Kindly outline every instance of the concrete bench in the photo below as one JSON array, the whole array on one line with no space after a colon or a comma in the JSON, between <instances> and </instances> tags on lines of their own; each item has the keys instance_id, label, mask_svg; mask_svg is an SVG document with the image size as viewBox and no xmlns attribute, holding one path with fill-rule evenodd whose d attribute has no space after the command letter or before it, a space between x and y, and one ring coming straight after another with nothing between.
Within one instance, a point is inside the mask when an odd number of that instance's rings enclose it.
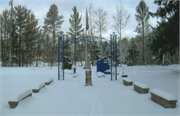
<instances>
[{"instance_id":1,"label":"concrete bench","mask_svg":"<svg viewBox=\"0 0 180 116\"><path fill-rule=\"evenodd\" d=\"M32 91L31 90L27 90L25 91L20 94L18 95L20 96L15 97L13 100L8 102L8 103L10 106L10 108L15 108L21 100L22 100L32 95Z\"/></svg>"},{"instance_id":2,"label":"concrete bench","mask_svg":"<svg viewBox=\"0 0 180 116\"><path fill-rule=\"evenodd\" d=\"M39 92L41 88L45 87L45 83L44 82L40 84L39 85L34 87L34 89L32 89L33 93L38 93Z\"/></svg>"},{"instance_id":3,"label":"concrete bench","mask_svg":"<svg viewBox=\"0 0 180 116\"><path fill-rule=\"evenodd\" d=\"M152 89L150 93L151 93L151 100L161 105L166 108L175 108L176 106L176 104L177 100L175 96L167 92L163 91L159 89Z\"/></svg>"},{"instance_id":4,"label":"concrete bench","mask_svg":"<svg viewBox=\"0 0 180 116\"><path fill-rule=\"evenodd\" d=\"M45 82L45 85L49 85L53 80L53 78L51 78Z\"/></svg>"},{"instance_id":5,"label":"concrete bench","mask_svg":"<svg viewBox=\"0 0 180 116\"><path fill-rule=\"evenodd\" d=\"M135 82L134 85L134 90L140 93L149 93L149 87L145 84L139 82Z\"/></svg>"},{"instance_id":6,"label":"concrete bench","mask_svg":"<svg viewBox=\"0 0 180 116\"><path fill-rule=\"evenodd\" d=\"M127 78L123 79L123 84L127 86L129 86L133 84L133 81L130 79Z\"/></svg>"}]
</instances>

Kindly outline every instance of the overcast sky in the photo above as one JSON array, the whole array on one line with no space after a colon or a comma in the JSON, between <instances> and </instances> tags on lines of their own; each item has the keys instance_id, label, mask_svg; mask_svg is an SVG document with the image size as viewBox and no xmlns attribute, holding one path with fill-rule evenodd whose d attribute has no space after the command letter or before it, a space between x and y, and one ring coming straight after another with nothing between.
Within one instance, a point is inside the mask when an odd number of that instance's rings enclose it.
<instances>
[{"instance_id":1,"label":"overcast sky","mask_svg":"<svg viewBox=\"0 0 180 116\"><path fill-rule=\"evenodd\" d=\"M51 4L55 3L58 6L59 14L64 16L64 22L61 29L63 31L66 33L69 29L70 25L69 20L70 15L73 14L72 8L74 7L72 6L76 6L79 13L84 17L86 12L86 5L87 7L89 3L93 3L94 9L102 8L107 11L108 11L108 17L109 25L106 33L103 33L103 37L108 38L109 38L110 34L115 31L112 26L113 25L113 21L112 16L116 14L116 3L120 3L121 2L126 9L131 14L130 21L124 29L123 27L122 33L122 37L127 37L129 38L134 37L138 34L135 32L134 31L137 25L137 21L135 19L136 10L135 10L137 5L139 4L140 0L13 0L13 5L16 6L19 4L19 5L23 5L32 10L32 11L36 16L37 19L39 19L39 25L42 26L44 25L44 18L46 15L49 9ZM4 9L10 9L9 2L11 0L0 0L0 12L1 14ZM155 0L145 0L146 3L149 7L149 11L154 12L156 11L157 7L158 6L152 2ZM156 26L157 19L155 18L150 18L149 22L152 26ZM82 24L84 24L83 21ZM83 25L84 27L86 26L84 25Z\"/></svg>"}]
</instances>

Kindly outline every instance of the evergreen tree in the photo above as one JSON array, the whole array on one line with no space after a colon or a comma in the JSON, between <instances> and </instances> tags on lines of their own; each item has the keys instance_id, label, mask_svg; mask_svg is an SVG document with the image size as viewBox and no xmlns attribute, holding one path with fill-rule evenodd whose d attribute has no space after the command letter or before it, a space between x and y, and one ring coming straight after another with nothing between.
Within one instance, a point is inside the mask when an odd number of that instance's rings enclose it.
<instances>
[{"instance_id":1,"label":"evergreen tree","mask_svg":"<svg viewBox=\"0 0 180 116\"><path fill-rule=\"evenodd\" d=\"M53 48L52 46L52 42L50 38L50 35L47 33L45 37L44 44L44 50L45 54L44 52L45 56L45 60L44 61L48 63L49 67L50 65L49 64L51 61L52 52L51 52Z\"/></svg>"},{"instance_id":2,"label":"evergreen tree","mask_svg":"<svg viewBox=\"0 0 180 116\"><path fill-rule=\"evenodd\" d=\"M23 54L22 50L23 46L21 45L23 45L22 41L23 43L22 38L23 38L22 33L24 30L24 28L26 21L28 13L28 9L24 6L18 5L19 6L15 6L15 12L14 10L15 14L16 25L18 28L18 40L19 38L18 42L19 40L19 46L18 44L19 48L18 50L19 54L19 59L18 57L19 61L19 66L23 66L23 62L24 58L23 59Z\"/></svg>"},{"instance_id":3,"label":"evergreen tree","mask_svg":"<svg viewBox=\"0 0 180 116\"><path fill-rule=\"evenodd\" d=\"M175 54L177 49L179 49L179 1L176 0L172 1L166 0L168 1L155 1L155 5L156 4L159 6L156 12L155 13L151 13L151 16L155 16L159 18L160 17L162 22L158 21L158 24L156 28L153 28L153 32L152 32L148 42L149 45L153 51L154 54L158 54L161 60L163 59L163 55L166 54L170 53L171 56Z\"/></svg>"},{"instance_id":4,"label":"evergreen tree","mask_svg":"<svg viewBox=\"0 0 180 116\"><path fill-rule=\"evenodd\" d=\"M126 63L129 65L135 65L138 57L139 51L137 49L137 45L134 38L131 38L130 43L130 45L128 49L128 54L126 58Z\"/></svg>"},{"instance_id":5,"label":"evergreen tree","mask_svg":"<svg viewBox=\"0 0 180 116\"><path fill-rule=\"evenodd\" d=\"M18 60L18 46L19 48L18 43L18 39L17 26L15 24L15 19L13 19L12 24L12 63L11 61L13 67L14 66L18 66L19 61Z\"/></svg>"},{"instance_id":6,"label":"evergreen tree","mask_svg":"<svg viewBox=\"0 0 180 116\"><path fill-rule=\"evenodd\" d=\"M146 4L144 0L141 0L136 8L136 13L138 14L135 14L135 17L138 22L138 26L136 27L135 31L141 35L142 37L142 41L143 47L142 52L143 50L143 57L142 55L143 59L142 57L143 61L143 66L145 61L145 60L144 56L145 58L145 52L144 54L145 50L144 52L145 46L145 37L147 33L147 32L151 26L150 25L148 22L149 18L150 18L149 13L149 8Z\"/></svg>"},{"instance_id":7,"label":"evergreen tree","mask_svg":"<svg viewBox=\"0 0 180 116\"><path fill-rule=\"evenodd\" d=\"M96 42L93 47L94 47L94 58L95 60L99 60L101 56L101 51L99 46Z\"/></svg>"},{"instance_id":8,"label":"evergreen tree","mask_svg":"<svg viewBox=\"0 0 180 116\"><path fill-rule=\"evenodd\" d=\"M61 26L64 21L65 20L61 20L63 19L63 15L58 15L58 9L56 5L54 4L52 4L49 9L49 10L46 15L46 18L43 19L45 19L44 22L45 26L48 31L52 33L53 37L53 46L52 55L51 66L53 66L53 63L55 59L55 43L56 31L61 28Z\"/></svg>"},{"instance_id":9,"label":"evergreen tree","mask_svg":"<svg viewBox=\"0 0 180 116\"><path fill-rule=\"evenodd\" d=\"M1 33L2 37L2 66L7 66L8 64L8 47L7 49L8 45L8 36L9 30L8 32L9 22L9 12L7 9L3 11L2 14L2 18L1 16L2 22L2 33L1 31L2 35Z\"/></svg>"},{"instance_id":10,"label":"evergreen tree","mask_svg":"<svg viewBox=\"0 0 180 116\"><path fill-rule=\"evenodd\" d=\"M0 51L1 51L0 58L1 66L2 64L2 59L3 55L2 57L3 53L3 45L4 41L3 43L3 37L2 33L3 29L3 18L1 14L0 15L0 40L1 44L0 42L1 46Z\"/></svg>"},{"instance_id":11,"label":"evergreen tree","mask_svg":"<svg viewBox=\"0 0 180 116\"><path fill-rule=\"evenodd\" d=\"M32 11L28 11L28 13L26 23L24 26L24 30L25 29L23 33L24 38L24 42L26 46L25 47L24 51L25 61L26 67L29 63L31 66L32 59L34 59L36 55L34 54L37 53L38 47L37 49L38 44L37 46L38 42L37 44L39 38L37 37L38 35L39 27L37 27L38 23L38 21L39 20L35 19L35 15L32 13L30 12Z\"/></svg>"},{"instance_id":12,"label":"evergreen tree","mask_svg":"<svg viewBox=\"0 0 180 116\"><path fill-rule=\"evenodd\" d=\"M73 39L74 37L74 44L75 42L74 51L74 60L76 66L76 56L77 58L76 51L76 45L77 47L76 40L78 38L75 38L81 34L81 32L83 32L81 21L81 16L79 16L79 11L78 13L77 9L75 5L72 10L73 10L73 14L71 15L70 16L69 20L71 27L69 28L70 32L67 33L70 34Z\"/></svg>"}]
</instances>

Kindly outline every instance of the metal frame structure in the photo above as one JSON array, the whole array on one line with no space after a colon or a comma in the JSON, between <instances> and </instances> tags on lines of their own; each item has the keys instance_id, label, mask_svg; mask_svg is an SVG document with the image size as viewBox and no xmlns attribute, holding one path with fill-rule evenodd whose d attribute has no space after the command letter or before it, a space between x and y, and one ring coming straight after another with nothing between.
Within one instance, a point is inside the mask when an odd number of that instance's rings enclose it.
<instances>
[{"instance_id":1,"label":"metal frame structure","mask_svg":"<svg viewBox=\"0 0 180 116\"><path fill-rule=\"evenodd\" d=\"M93 36L83 36L76 38L72 38L65 41L64 39L64 35L60 35L62 36L58 36L58 80L60 80L60 68L61 70L60 65L61 60L60 57L60 50L62 45L62 48L62 73L63 79L61 80L64 80L64 47L69 46L69 45L81 42L94 42L104 44L104 43L96 41L85 40L84 38L93 38L91 37ZM114 33L110 35L110 40L103 38L102 39L109 41L110 41L110 45L105 44L105 45L110 46L111 52L111 81L113 80L113 76L116 81L117 79L117 35L114 34L116 33ZM64 43L65 42L75 40L73 39L77 39L76 42L73 42L65 46ZM99 37L93 37L94 38L101 38Z\"/></svg>"}]
</instances>

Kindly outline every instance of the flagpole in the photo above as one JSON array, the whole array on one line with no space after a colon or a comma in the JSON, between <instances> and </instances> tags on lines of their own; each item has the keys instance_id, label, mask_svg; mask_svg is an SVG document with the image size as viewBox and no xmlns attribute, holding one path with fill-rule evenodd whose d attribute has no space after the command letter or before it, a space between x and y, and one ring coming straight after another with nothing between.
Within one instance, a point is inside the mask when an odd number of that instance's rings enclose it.
<instances>
[{"instance_id":1,"label":"flagpole","mask_svg":"<svg viewBox=\"0 0 180 116\"><path fill-rule=\"evenodd\" d=\"M88 18L87 7L86 5L86 28L85 26L86 32L86 46L85 44L86 48L85 47L86 51L85 55L86 55L85 57L86 59L86 68L87 68L87 41L88 29L90 27L87 27L88 25Z\"/></svg>"}]
</instances>

